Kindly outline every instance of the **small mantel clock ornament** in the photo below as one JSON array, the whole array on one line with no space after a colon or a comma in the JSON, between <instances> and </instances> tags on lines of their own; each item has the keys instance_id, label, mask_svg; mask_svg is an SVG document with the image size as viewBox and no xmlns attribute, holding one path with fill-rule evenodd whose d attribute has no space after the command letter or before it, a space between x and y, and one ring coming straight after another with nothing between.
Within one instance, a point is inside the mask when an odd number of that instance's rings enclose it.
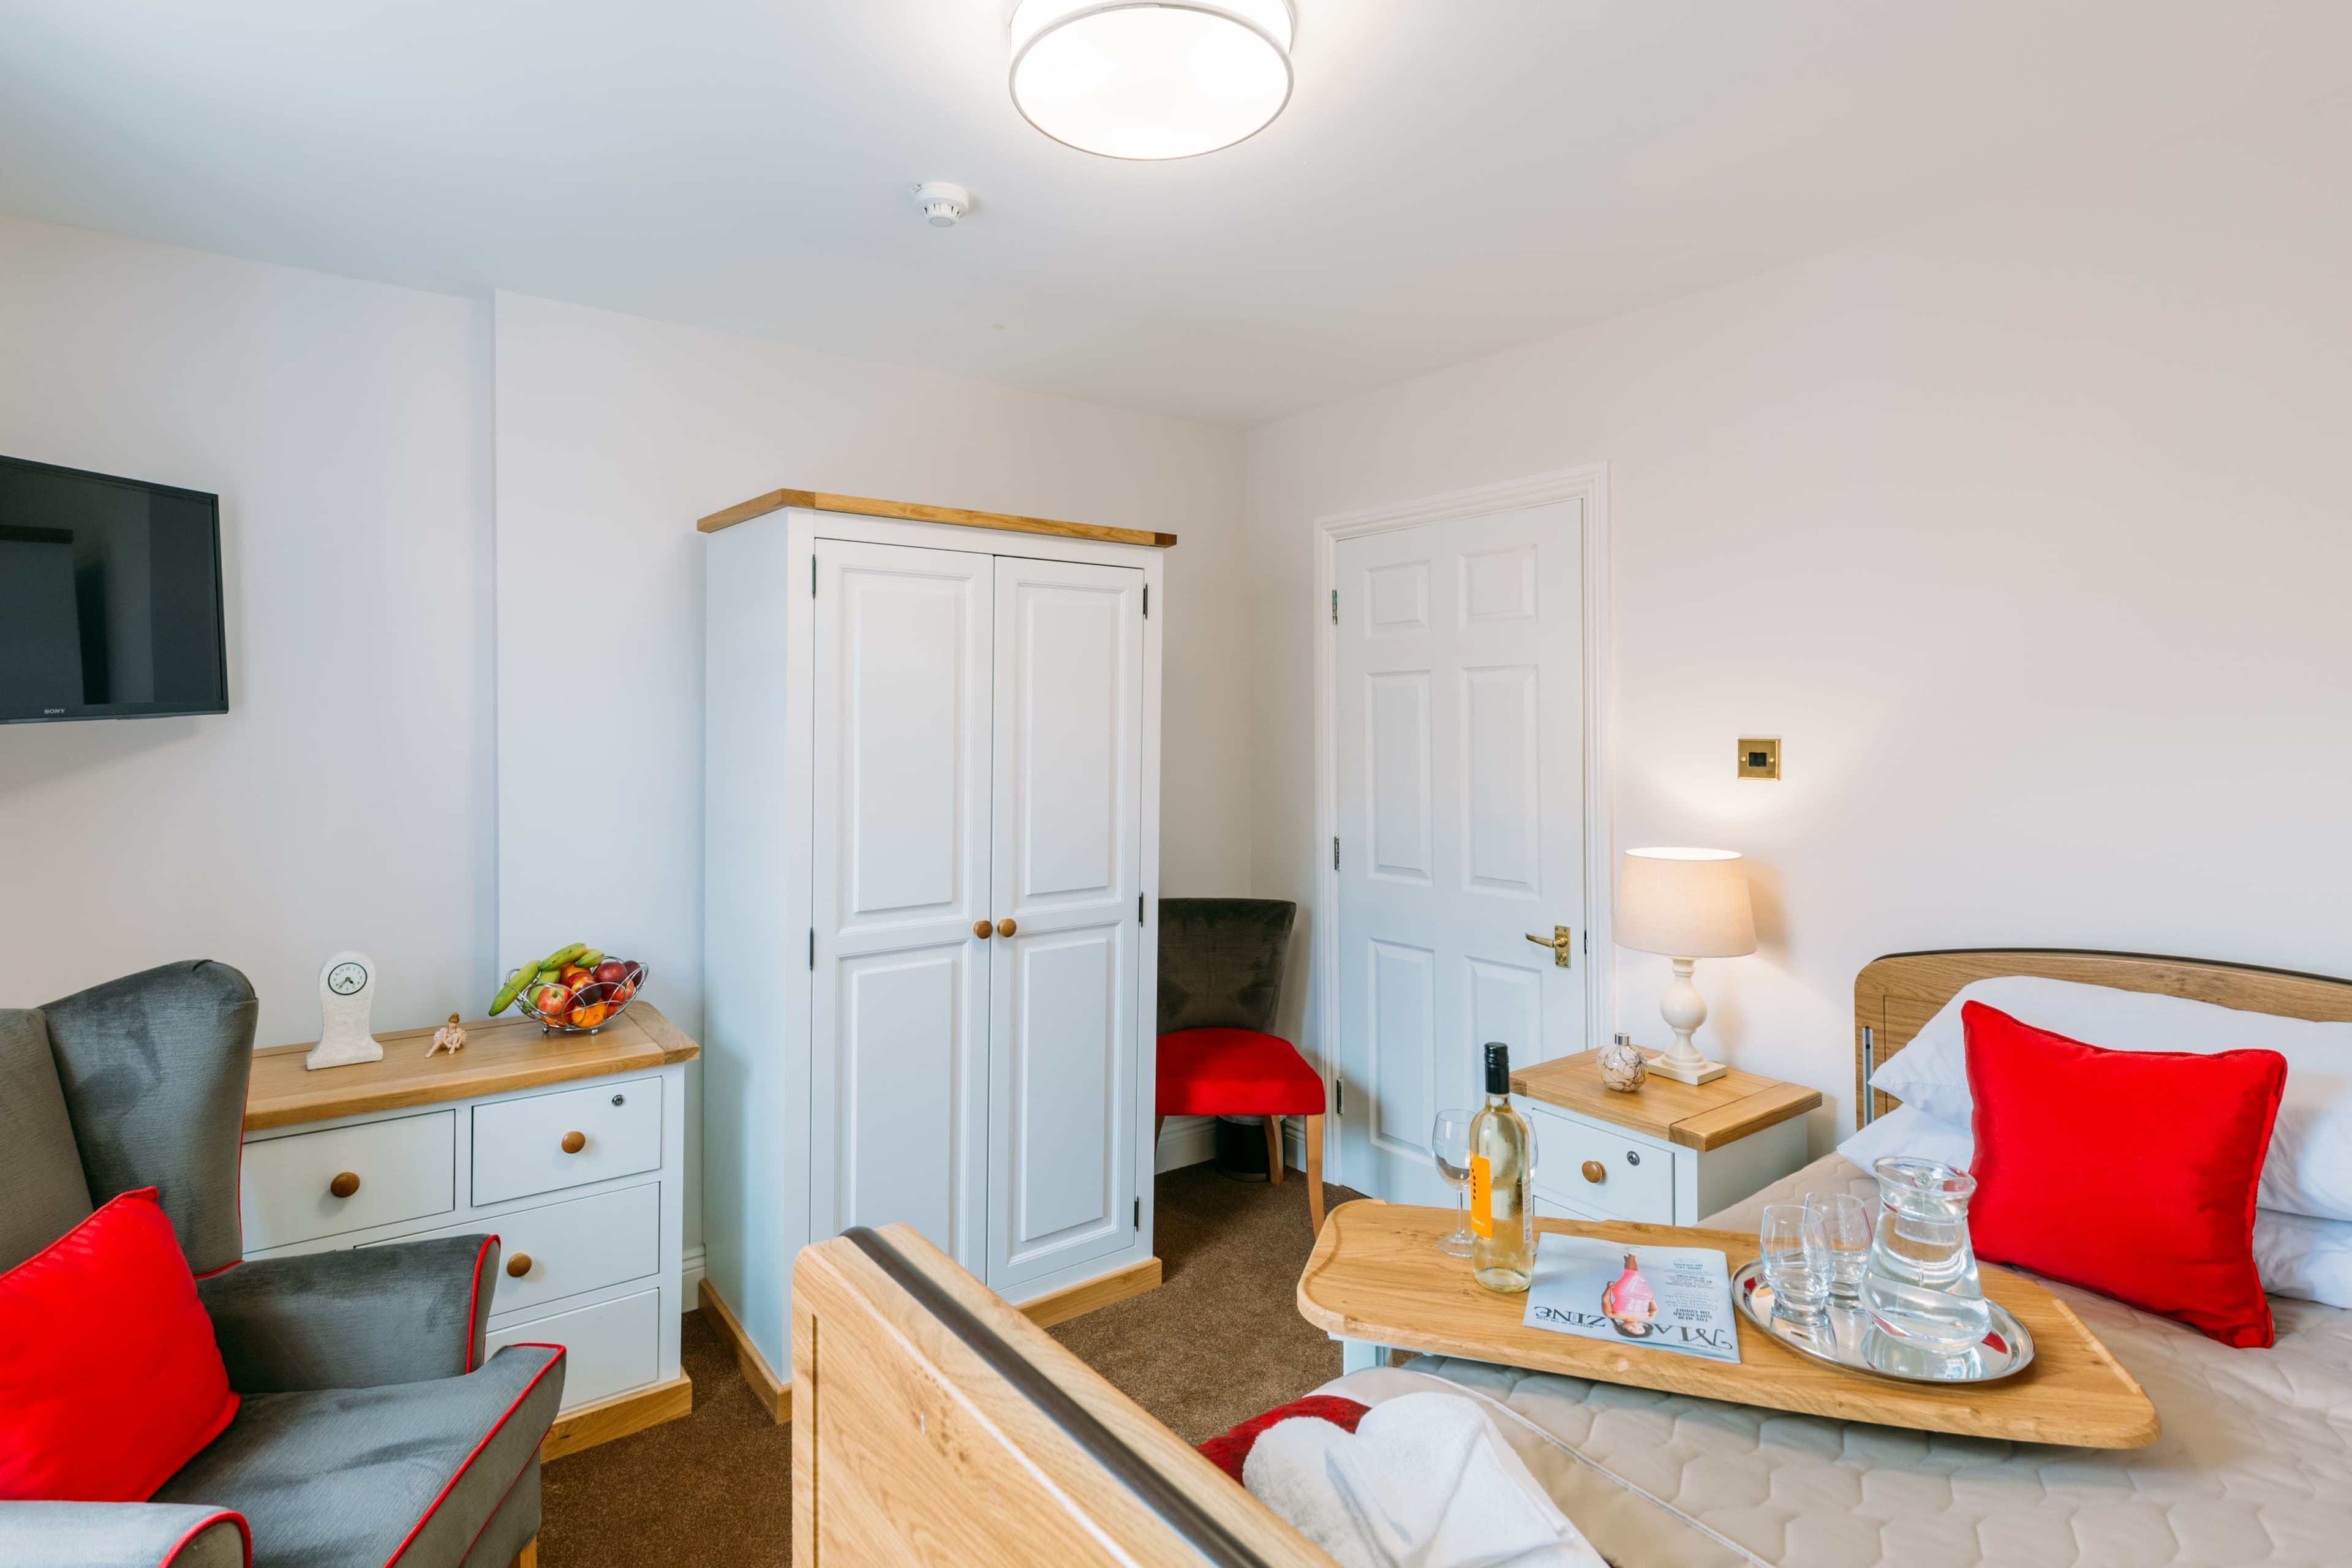
<instances>
[{"instance_id":1,"label":"small mantel clock ornament","mask_svg":"<svg viewBox=\"0 0 2352 1568\"><path fill-rule=\"evenodd\" d=\"M377 974L375 963L367 954L349 951L336 953L325 962L319 979L323 1027L320 1040L304 1060L307 1070L377 1061L384 1056L382 1044L373 1037L368 1028Z\"/></svg>"}]
</instances>

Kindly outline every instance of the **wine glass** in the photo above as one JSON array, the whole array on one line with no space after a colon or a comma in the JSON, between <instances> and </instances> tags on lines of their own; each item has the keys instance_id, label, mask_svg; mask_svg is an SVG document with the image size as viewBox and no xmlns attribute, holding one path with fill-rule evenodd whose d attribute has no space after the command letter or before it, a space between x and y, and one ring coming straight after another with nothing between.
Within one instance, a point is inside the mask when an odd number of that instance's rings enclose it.
<instances>
[{"instance_id":1,"label":"wine glass","mask_svg":"<svg viewBox=\"0 0 2352 1568\"><path fill-rule=\"evenodd\" d=\"M1475 1111L1451 1108L1436 1112L1432 1132L1432 1150L1439 1173L1454 1189L1457 1220L1455 1230L1437 1242L1438 1250L1454 1257L1469 1257L1474 1240L1467 1225L1464 1195L1470 1182L1470 1132Z\"/></svg>"}]
</instances>

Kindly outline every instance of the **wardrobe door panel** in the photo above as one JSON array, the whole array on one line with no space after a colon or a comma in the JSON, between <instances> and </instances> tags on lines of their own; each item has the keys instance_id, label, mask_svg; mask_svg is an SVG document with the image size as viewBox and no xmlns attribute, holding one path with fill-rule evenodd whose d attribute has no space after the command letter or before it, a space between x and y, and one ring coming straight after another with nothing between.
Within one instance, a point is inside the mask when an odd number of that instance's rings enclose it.
<instances>
[{"instance_id":1,"label":"wardrobe door panel","mask_svg":"<svg viewBox=\"0 0 2352 1568\"><path fill-rule=\"evenodd\" d=\"M993 557L983 554L819 539L814 613L814 819L811 953L774 955L812 963L811 1233L827 1237L852 1224L910 1223L969 1268L984 1266L990 964L975 923L988 919Z\"/></svg>"},{"instance_id":2,"label":"wardrobe door panel","mask_svg":"<svg viewBox=\"0 0 2352 1568\"><path fill-rule=\"evenodd\" d=\"M992 906L1014 929L994 942L991 960L989 1284L1002 1291L1124 1248L1135 1237L1134 1114L1140 1062L1135 1019L1141 867L1142 621L1140 570L1001 556L995 587Z\"/></svg>"}]
</instances>

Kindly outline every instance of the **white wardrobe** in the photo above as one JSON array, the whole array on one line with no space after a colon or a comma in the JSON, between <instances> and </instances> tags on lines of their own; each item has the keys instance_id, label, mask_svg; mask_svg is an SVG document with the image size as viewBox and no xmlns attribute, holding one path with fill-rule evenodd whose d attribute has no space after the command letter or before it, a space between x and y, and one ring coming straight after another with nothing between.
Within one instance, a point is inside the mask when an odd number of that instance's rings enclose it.
<instances>
[{"instance_id":1,"label":"white wardrobe","mask_svg":"<svg viewBox=\"0 0 2352 1568\"><path fill-rule=\"evenodd\" d=\"M704 1107L706 1277L781 1382L790 1382L790 1271L798 1247L854 1226L908 1222L1013 1302L1150 1266L1152 1240L1150 1053L1155 995L1161 550L1153 546L780 505L708 536Z\"/></svg>"}]
</instances>

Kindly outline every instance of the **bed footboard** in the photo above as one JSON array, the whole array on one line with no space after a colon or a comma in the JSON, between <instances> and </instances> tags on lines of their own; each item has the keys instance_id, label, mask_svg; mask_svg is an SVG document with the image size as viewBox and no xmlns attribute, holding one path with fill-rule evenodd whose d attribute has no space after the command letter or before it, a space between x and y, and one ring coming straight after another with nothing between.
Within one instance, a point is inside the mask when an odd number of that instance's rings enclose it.
<instances>
[{"instance_id":1,"label":"bed footboard","mask_svg":"<svg viewBox=\"0 0 2352 1568\"><path fill-rule=\"evenodd\" d=\"M1032 1563L1218 1564L1227 1568L1334 1568L1329 1559L1169 1430L905 1225L858 1230L802 1250L795 1263L793 1301L793 1536L796 1568L926 1563L1013 1568Z\"/></svg>"}]
</instances>

